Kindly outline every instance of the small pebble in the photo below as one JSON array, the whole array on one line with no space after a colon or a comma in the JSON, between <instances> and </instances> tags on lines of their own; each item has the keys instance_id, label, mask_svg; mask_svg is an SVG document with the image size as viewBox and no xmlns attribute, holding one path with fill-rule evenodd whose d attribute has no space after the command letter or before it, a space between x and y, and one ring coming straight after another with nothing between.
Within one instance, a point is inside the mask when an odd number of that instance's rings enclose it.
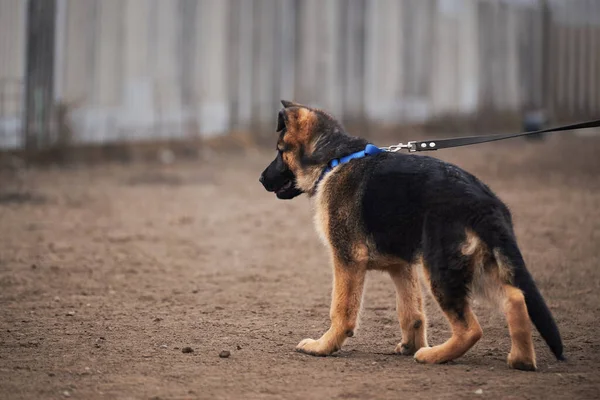
<instances>
[{"instance_id":1,"label":"small pebble","mask_svg":"<svg viewBox=\"0 0 600 400\"><path fill-rule=\"evenodd\" d=\"M190 347L185 347L183 348L182 349L182 353L191 353L195 351Z\"/></svg>"},{"instance_id":2,"label":"small pebble","mask_svg":"<svg viewBox=\"0 0 600 400\"><path fill-rule=\"evenodd\" d=\"M230 351L226 350L224 350L220 352L219 355L220 358L228 358L230 355Z\"/></svg>"},{"instance_id":3,"label":"small pebble","mask_svg":"<svg viewBox=\"0 0 600 400\"><path fill-rule=\"evenodd\" d=\"M71 395L69 391L65 391L62 393L64 397L70 397Z\"/></svg>"},{"instance_id":4,"label":"small pebble","mask_svg":"<svg viewBox=\"0 0 600 400\"><path fill-rule=\"evenodd\" d=\"M164 344L159 347L165 349L169 347L165 344Z\"/></svg>"},{"instance_id":5,"label":"small pebble","mask_svg":"<svg viewBox=\"0 0 600 400\"><path fill-rule=\"evenodd\" d=\"M481 388L474 391L475 394L479 395L483 394L483 390Z\"/></svg>"},{"instance_id":6,"label":"small pebble","mask_svg":"<svg viewBox=\"0 0 600 400\"><path fill-rule=\"evenodd\" d=\"M68 316L73 316L75 315L75 311L70 311L65 314Z\"/></svg>"},{"instance_id":7,"label":"small pebble","mask_svg":"<svg viewBox=\"0 0 600 400\"><path fill-rule=\"evenodd\" d=\"M243 348L239 345L236 346L237 350L241 350Z\"/></svg>"}]
</instances>

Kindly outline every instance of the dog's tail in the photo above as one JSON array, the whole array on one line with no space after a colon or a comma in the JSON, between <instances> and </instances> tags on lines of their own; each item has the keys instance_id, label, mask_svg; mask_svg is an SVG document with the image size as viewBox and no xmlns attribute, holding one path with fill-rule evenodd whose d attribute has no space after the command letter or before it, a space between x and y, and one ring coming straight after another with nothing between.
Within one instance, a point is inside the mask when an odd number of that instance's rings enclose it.
<instances>
[{"instance_id":1,"label":"dog's tail","mask_svg":"<svg viewBox=\"0 0 600 400\"><path fill-rule=\"evenodd\" d=\"M527 269L521 253L518 247L513 233L510 231L495 237L487 237L493 242L491 243L484 238L490 247L498 250L507 261L512 272L514 285L523 292L529 316L534 325L553 353L558 360L564 361L562 340L556 323L544 299L538 289L531 275Z\"/></svg>"}]
</instances>

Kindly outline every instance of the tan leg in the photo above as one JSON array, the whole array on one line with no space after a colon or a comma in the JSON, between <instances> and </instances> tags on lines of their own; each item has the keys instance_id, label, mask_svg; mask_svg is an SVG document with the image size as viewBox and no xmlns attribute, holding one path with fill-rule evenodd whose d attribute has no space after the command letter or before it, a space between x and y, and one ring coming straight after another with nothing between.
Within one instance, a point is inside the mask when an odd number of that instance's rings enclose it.
<instances>
[{"instance_id":1,"label":"tan leg","mask_svg":"<svg viewBox=\"0 0 600 400\"><path fill-rule=\"evenodd\" d=\"M461 316L453 312L444 311L452 329L452 334L451 338L441 345L421 348L414 356L416 361L423 363L444 363L455 359L466 353L482 336L482 330L475 316L472 312L469 305L466 304Z\"/></svg>"},{"instance_id":2,"label":"tan leg","mask_svg":"<svg viewBox=\"0 0 600 400\"><path fill-rule=\"evenodd\" d=\"M328 331L318 340L308 339L302 340L296 347L297 351L313 355L322 356L328 355L340 349L343 343L347 337L352 337L357 326L363 291L366 273L366 265L345 265L338 260L334 260L334 277L332 298L332 302L330 311L331 325Z\"/></svg>"},{"instance_id":3,"label":"tan leg","mask_svg":"<svg viewBox=\"0 0 600 400\"><path fill-rule=\"evenodd\" d=\"M503 285L505 297L504 302L504 310L508 323L511 340L511 350L507 359L508 365L512 368L523 370L532 371L536 370L536 366L535 353L532 340L532 327L525 302L524 296L521 290L511 285Z\"/></svg>"},{"instance_id":4,"label":"tan leg","mask_svg":"<svg viewBox=\"0 0 600 400\"><path fill-rule=\"evenodd\" d=\"M427 346L426 331L426 319L423 309L421 290L416 267L411 265L407 266L403 265L396 270L391 270L390 275L396 287L396 301L397 313L402 335L402 340L396 347L395 352L405 355L412 355L421 348Z\"/></svg>"}]
</instances>

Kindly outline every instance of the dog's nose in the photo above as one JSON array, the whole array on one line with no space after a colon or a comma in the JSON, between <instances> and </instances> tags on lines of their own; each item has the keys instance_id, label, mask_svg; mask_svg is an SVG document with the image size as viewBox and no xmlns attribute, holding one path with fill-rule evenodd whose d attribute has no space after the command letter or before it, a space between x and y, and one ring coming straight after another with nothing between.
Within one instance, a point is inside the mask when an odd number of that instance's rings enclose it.
<instances>
[{"instance_id":1,"label":"dog's nose","mask_svg":"<svg viewBox=\"0 0 600 400\"><path fill-rule=\"evenodd\" d=\"M262 174L259 179L259 182L262 184L264 184L264 177Z\"/></svg>"}]
</instances>

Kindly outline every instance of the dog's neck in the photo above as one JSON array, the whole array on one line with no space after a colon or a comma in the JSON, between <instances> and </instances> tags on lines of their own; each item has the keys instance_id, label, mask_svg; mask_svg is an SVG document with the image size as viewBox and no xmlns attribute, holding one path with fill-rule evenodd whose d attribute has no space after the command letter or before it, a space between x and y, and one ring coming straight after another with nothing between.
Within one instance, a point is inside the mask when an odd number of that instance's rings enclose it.
<instances>
[{"instance_id":1,"label":"dog's neck","mask_svg":"<svg viewBox=\"0 0 600 400\"><path fill-rule=\"evenodd\" d=\"M310 197L315 195L325 174L331 160L343 157L364 149L368 142L364 139L350 136L341 132L337 132L332 134L323 135L315 141L314 148L311 154L307 156L302 160L300 170L296 176L296 186Z\"/></svg>"}]
</instances>

